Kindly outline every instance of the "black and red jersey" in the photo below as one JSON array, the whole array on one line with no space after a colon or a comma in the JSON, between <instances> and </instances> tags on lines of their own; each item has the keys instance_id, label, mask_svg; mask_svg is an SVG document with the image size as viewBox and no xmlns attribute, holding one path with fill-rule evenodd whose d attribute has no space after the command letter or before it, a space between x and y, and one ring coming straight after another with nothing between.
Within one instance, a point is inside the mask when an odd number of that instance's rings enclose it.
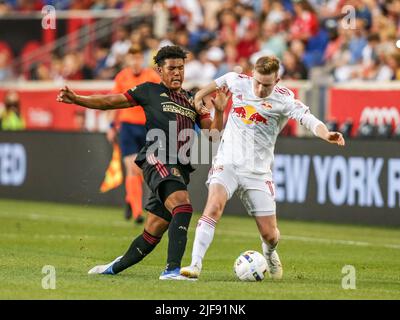
<instances>
[{"instance_id":1,"label":"black and red jersey","mask_svg":"<svg viewBox=\"0 0 400 320\"><path fill-rule=\"evenodd\" d=\"M181 89L179 92L168 89L164 84L160 83L159 84L147 82L128 90L124 95L132 104L132 106L139 105L143 107L146 117L146 121L145 126L147 131L146 144L139 153L135 162L141 165L146 159L146 155L154 155L163 162L174 164L176 163L187 164L181 159L189 159L190 155L190 146L188 142L192 141L191 137L193 136L196 122L200 127L200 117L196 112L193 103L193 95L188 91ZM209 118L210 114L201 116Z\"/></svg>"}]
</instances>

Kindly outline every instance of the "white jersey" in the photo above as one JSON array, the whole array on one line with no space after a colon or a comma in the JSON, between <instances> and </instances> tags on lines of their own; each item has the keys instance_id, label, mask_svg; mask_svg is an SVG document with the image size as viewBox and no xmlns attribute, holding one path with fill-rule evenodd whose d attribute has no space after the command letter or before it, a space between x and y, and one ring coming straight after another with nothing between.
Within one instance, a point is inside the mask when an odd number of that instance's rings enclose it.
<instances>
[{"instance_id":1,"label":"white jersey","mask_svg":"<svg viewBox=\"0 0 400 320\"><path fill-rule=\"evenodd\" d=\"M268 97L262 98L257 97L253 91L253 78L246 75L230 72L215 80L218 87L227 86L232 94L232 106L217 154L213 161L213 166L233 165L237 173L249 176L266 177L271 176L271 167L274 157L274 149L277 137L289 118L296 120L314 132L320 121L310 114L309 108L295 98L293 92L284 87L276 86L273 91Z\"/></svg>"}]
</instances>

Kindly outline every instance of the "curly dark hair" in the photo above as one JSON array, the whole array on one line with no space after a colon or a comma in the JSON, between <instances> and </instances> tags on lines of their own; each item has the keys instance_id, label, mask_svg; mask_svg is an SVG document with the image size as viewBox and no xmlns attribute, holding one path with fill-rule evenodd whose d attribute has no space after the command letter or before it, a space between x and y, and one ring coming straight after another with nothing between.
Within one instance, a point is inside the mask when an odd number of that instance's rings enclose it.
<instances>
[{"instance_id":1,"label":"curly dark hair","mask_svg":"<svg viewBox=\"0 0 400 320\"><path fill-rule=\"evenodd\" d=\"M187 55L187 52L182 49L181 47L177 46L163 46L157 53L153 58L155 63L160 67L164 65L166 59L186 59Z\"/></svg>"}]
</instances>

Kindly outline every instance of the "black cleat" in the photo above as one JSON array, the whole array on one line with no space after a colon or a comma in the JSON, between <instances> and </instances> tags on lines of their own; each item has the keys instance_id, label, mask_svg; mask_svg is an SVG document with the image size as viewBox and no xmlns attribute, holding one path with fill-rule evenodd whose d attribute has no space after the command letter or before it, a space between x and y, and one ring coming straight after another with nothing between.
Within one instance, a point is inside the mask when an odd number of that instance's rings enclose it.
<instances>
[{"instance_id":1,"label":"black cleat","mask_svg":"<svg viewBox=\"0 0 400 320\"><path fill-rule=\"evenodd\" d=\"M130 220L132 217L132 210L130 204L127 203L126 206L124 216L126 220Z\"/></svg>"},{"instance_id":2,"label":"black cleat","mask_svg":"<svg viewBox=\"0 0 400 320\"><path fill-rule=\"evenodd\" d=\"M144 219L142 215L138 216L135 220L135 223L138 224L142 224L144 221Z\"/></svg>"}]
</instances>

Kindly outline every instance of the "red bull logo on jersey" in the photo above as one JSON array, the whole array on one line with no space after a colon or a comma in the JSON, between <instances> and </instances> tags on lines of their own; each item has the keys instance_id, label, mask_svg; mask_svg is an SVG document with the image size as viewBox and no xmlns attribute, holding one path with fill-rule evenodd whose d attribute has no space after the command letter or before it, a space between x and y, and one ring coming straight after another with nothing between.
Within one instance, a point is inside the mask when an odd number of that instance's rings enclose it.
<instances>
[{"instance_id":1,"label":"red bull logo on jersey","mask_svg":"<svg viewBox=\"0 0 400 320\"><path fill-rule=\"evenodd\" d=\"M252 106L248 105L241 107L233 107L232 109L232 113L239 118L246 124L259 123L267 124L268 120L268 119L264 117L256 111L256 108Z\"/></svg>"}]
</instances>

